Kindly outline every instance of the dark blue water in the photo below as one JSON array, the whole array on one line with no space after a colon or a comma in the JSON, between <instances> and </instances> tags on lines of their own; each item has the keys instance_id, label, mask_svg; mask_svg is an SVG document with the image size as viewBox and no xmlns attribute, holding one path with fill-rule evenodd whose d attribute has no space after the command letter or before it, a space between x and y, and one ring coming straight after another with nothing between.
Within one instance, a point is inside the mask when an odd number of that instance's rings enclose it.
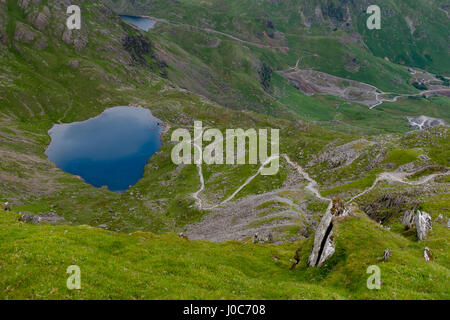
<instances>
[{"instance_id":1,"label":"dark blue water","mask_svg":"<svg viewBox=\"0 0 450 320\"><path fill-rule=\"evenodd\" d=\"M147 31L154 27L156 23L156 21L149 18L133 16L125 15L120 15L121 18L128 23L134 25L142 30Z\"/></svg>"},{"instance_id":2,"label":"dark blue water","mask_svg":"<svg viewBox=\"0 0 450 320\"><path fill-rule=\"evenodd\" d=\"M124 191L141 179L143 175L145 166L150 158L161 146L159 119L155 118L148 109L136 107L116 107L107 110L97 117L81 122L55 125L49 132L52 139L51 143L46 152L49 159L64 171L81 177L88 183L96 187L106 186L112 191Z\"/></svg>"}]
</instances>

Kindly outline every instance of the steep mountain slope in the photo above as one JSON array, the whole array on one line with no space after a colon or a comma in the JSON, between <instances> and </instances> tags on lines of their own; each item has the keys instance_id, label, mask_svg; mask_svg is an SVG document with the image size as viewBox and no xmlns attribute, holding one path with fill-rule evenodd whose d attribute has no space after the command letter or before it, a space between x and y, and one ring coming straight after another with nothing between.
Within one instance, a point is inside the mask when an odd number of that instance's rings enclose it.
<instances>
[{"instance_id":1,"label":"steep mountain slope","mask_svg":"<svg viewBox=\"0 0 450 320\"><path fill-rule=\"evenodd\" d=\"M380 31L371 31L366 28L366 8L375 3L365 0L361 1L345 0L302 0L264 1L212 0L208 1L192 0L171 1L147 0L108 0L111 6L122 12L141 14L146 13L166 18L174 21L202 27L207 27L234 35L245 40L269 44L276 36L305 34L328 35L341 30L349 34L357 32L375 55L382 58L387 57L394 62L424 68L448 74L450 67L447 57L448 53L449 22L445 7L445 1L410 0L406 1L383 0L376 3L381 9L382 19L382 27Z\"/></svg>"},{"instance_id":2,"label":"steep mountain slope","mask_svg":"<svg viewBox=\"0 0 450 320\"><path fill-rule=\"evenodd\" d=\"M397 104L428 105L424 114L429 116L433 113L448 121L446 111L450 104L447 98L435 98L434 94L449 94L449 90L442 81L429 74L414 75L406 66L417 66L431 70L444 80L440 74L448 75L448 18L435 22L433 12L438 11L438 16L444 13L435 5L421 1L412 6L398 5L391 1L380 3L384 24L382 30L367 30L365 24L367 3L347 1L178 1L171 6L164 1L109 1L112 7L121 13L155 16L158 24L151 34L156 39L158 56L169 65L169 77L180 85L233 109L248 109L278 116L289 117L289 111L304 119L327 122L337 129L368 133L391 132L406 132L408 124L403 118L399 118L395 109ZM421 21L426 27L420 29L426 36L414 38L397 25L400 17L416 15L423 10L424 14ZM414 82L436 83L430 92L422 92L413 86ZM383 102L392 102L395 106L370 112L365 106L377 107ZM422 61L425 54L437 61L433 66L415 61ZM427 47L426 53L418 53L420 48ZM413 107L411 112L416 116L421 116ZM355 127L354 122L362 119L361 123ZM380 42L386 51L380 52ZM348 79L356 80L352 86ZM329 88L323 88L324 80ZM432 41L434 45L428 45L428 40ZM387 121L380 122L381 117Z\"/></svg>"},{"instance_id":3,"label":"steep mountain slope","mask_svg":"<svg viewBox=\"0 0 450 320\"><path fill-rule=\"evenodd\" d=\"M18 211L45 212L56 211L71 223L97 225L106 224L113 230L139 229L157 231L178 231L186 224L200 219L205 213L198 210L192 195L199 187L199 178L196 166L178 167L172 163L170 156L172 145L168 140L170 131L180 127L192 127L194 120L202 120L205 126L213 126L223 130L227 128L269 127L282 128L283 151L295 142L293 132L301 133L308 141L305 148L315 152L335 138L352 139L350 135L338 134L313 126L302 128L295 122L255 114L230 111L207 100L178 88L159 76L161 63L149 52L141 50L151 45L141 33L126 25L105 6L82 1L83 26L80 31L69 32L65 26L65 5L58 1L36 3L9 1L0 3L2 37L1 74L1 111L0 148L2 157L0 198L4 201L11 201ZM113 193L103 188L97 189L86 184L77 177L61 172L49 161L44 153L50 141L47 131L54 123L80 121L99 114L107 107L138 104L149 109L167 125L163 148L151 160L141 181L128 192L121 194ZM207 186L213 185L224 198L235 190L259 168L255 164L231 170L218 166L205 169ZM278 177L264 177L261 184L254 187L250 192L263 192L281 185L286 175L282 174ZM218 174L225 175L229 180L216 181Z\"/></svg>"}]
</instances>

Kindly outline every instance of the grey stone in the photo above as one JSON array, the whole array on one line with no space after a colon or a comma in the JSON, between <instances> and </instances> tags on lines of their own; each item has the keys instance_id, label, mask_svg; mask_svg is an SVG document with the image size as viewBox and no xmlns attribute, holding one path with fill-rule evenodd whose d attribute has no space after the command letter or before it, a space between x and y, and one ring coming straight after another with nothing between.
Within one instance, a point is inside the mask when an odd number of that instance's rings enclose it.
<instances>
[{"instance_id":1,"label":"grey stone","mask_svg":"<svg viewBox=\"0 0 450 320\"><path fill-rule=\"evenodd\" d=\"M313 248L308 260L309 265L312 266L319 267L323 265L323 263L333 255L335 251L335 245L333 239L333 224L335 219L339 217L343 217L348 215L349 211L344 205L342 201L336 198L331 201L328 207L326 212L322 218L320 223L316 231Z\"/></svg>"},{"instance_id":2,"label":"grey stone","mask_svg":"<svg viewBox=\"0 0 450 320\"><path fill-rule=\"evenodd\" d=\"M423 241L426 237L429 231L432 230L432 222L431 218L429 214L425 212L422 212L418 210L415 219L415 223L417 231L417 235L420 241Z\"/></svg>"},{"instance_id":3,"label":"grey stone","mask_svg":"<svg viewBox=\"0 0 450 320\"><path fill-rule=\"evenodd\" d=\"M427 246L424 250L424 257L427 262L432 260L433 258L433 256L431 251Z\"/></svg>"}]
</instances>

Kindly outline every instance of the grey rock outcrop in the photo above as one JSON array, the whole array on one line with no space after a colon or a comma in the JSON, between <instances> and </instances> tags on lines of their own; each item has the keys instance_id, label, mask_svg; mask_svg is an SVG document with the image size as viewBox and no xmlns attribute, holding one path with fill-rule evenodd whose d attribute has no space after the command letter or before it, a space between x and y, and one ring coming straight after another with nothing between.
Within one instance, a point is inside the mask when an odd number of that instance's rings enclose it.
<instances>
[{"instance_id":1,"label":"grey rock outcrop","mask_svg":"<svg viewBox=\"0 0 450 320\"><path fill-rule=\"evenodd\" d=\"M42 222L52 224L59 224L65 222L64 218L60 217L56 212L53 212L42 215L38 215L27 212L23 212L25 213L21 213L20 212L21 216L18 221L35 224L41 224Z\"/></svg>"},{"instance_id":2,"label":"grey rock outcrop","mask_svg":"<svg viewBox=\"0 0 450 320\"><path fill-rule=\"evenodd\" d=\"M22 214L23 215L19 218L19 222L20 221L28 223L37 224L41 224L41 217L37 215L30 213L26 212Z\"/></svg>"},{"instance_id":3,"label":"grey rock outcrop","mask_svg":"<svg viewBox=\"0 0 450 320\"><path fill-rule=\"evenodd\" d=\"M423 241L426 237L429 231L432 230L432 220L429 214L425 212L422 211L422 212L418 210L415 219L415 223L417 231L417 235L420 241Z\"/></svg>"},{"instance_id":4,"label":"grey rock outcrop","mask_svg":"<svg viewBox=\"0 0 450 320\"><path fill-rule=\"evenodd\" d=\"M383 258L383 262L386 262L389 258L390 260L391 254L391 252L389 248L385 250L384 253Z\"/></svg>"},{"instance_id":5,"label":"grey rock outcrop","mask_svg":"<svg viewBox=\"0 0 450 320\"><path fill-rule=\"evenodd\" d=\"M415 225L415 214L413 210L408 210L403 216L401 220L401 223L408 227L410 229L414 227Z\"/></svg>"},{"instance_id":6,"label":"grey rock outcrop","mask_svg":"<svg viewBox=\"0 0 450 320\"><path fill-rule=\"evenodd\" d=\"M309 257L308 263L311 266L319 267L323 265L323 263L333 255L335 251L335 245L333 239L333 229L335 218L347 216L349 214L349 210L346 208L341 200L336 198L331 201L329 206L318 227L315 235L313 249Z\"/></svg>"},{"instance_id":7,"label":"grey rock outcrop","mask_svg":"<svg viewBox=\"0 0 450 320\"><path fill-rule=\"evenodd\" d=\"M27 26L21 22L17 22L14 36L14 40L17 41L24 43L30 43L36 38L36 34Z\"/></svg>"},{"instance_id":8,"label":"grey rock outcrop","mask_svg":"<svg viewBox=\"0 0 450 320\"><path fill-rule=\"evenodd\" d=\"M420 241L423 241L426 237L429 231L432 230L432 220L429 214L423 211L417 210L416 214L414 211L410 210L405 213L401 219L402 224L408 227L407 228L411 229L415 227L417 231L417 236Z\"/></svg>"}]
</instances>

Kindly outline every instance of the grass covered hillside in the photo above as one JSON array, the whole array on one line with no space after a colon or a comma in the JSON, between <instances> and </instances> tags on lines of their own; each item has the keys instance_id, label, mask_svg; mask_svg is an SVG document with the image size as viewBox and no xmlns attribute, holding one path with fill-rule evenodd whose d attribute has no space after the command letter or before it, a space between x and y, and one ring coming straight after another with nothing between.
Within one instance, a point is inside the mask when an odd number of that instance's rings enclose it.
<instances>
[{"instance_id":1,"label":"grass covered hillside","mask_svg":"<svg viewBox=\"0 0 450 320\"><path fill-rule=\"evenodd\" d=\"M155 235L150 233L118 234L84 226L37 226L18 222L18 214L2 212L0 216L0 251L0 299L244 299L448 299L450 293L447 288L449 259L448 252L448 232L444 226L437 225L430 238L424 243L417 243L415 239L401 235L401 230L389 231L370 220L362 213L340 223L337 232L337 252L326 267L321 269L306 267L305 261L311 250L311 241L302 241L280 245L254 244L243 242L229 242L221 244L185 240L173 234ZM71 265L78 265L81 270L81 290L69 291L66 286L66 268ZM382 290L367 290L366 283L368 276L367 267L376 264L381 268ZM426 263L423 258L424 246L430 247L435 255L435 261ZM392 259L384 264L378 261L386 247L392 250ZM300 264L290 271L295 251L299 247Z\"/></svg>"}]
</instances>

